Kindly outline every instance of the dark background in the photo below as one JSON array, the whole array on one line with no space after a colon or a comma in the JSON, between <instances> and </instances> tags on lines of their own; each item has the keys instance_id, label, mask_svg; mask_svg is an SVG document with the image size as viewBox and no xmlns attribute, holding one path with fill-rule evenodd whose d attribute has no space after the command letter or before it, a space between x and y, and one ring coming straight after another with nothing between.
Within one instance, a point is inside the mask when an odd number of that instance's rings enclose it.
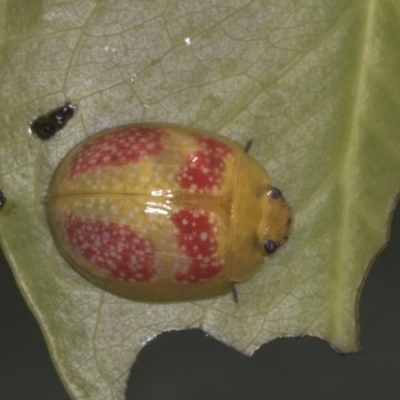
<instances>
[{"instance_id":1,"label":"dark background","mask_svg":"<svg viewBox=\"0 0 400 400\"><path fill-rule=\"evenodd\" d=\"M310 338L276 340L264 346L251 358L246 357L198 331L164 333L144 348L132 370L129 381L127 400L191 400L286 399L329 400L333 399L396 400L400 398L400 209L393 217L390 244L378 257L371 270L362 293L360 309L361 338L364 354L339 356L323 341ZM0 400L65 400L69 399L52 364L38 325L25 303L17 288L10 270L0 254Z\"/></svg>"}]
</instances>

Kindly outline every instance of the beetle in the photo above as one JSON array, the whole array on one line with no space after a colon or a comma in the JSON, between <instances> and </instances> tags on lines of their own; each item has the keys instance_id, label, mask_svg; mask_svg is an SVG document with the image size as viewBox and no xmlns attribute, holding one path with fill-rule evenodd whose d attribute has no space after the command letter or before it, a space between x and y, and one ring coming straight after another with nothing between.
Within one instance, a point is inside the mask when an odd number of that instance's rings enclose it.
<instances>
[{"instance_id":1,"label":"beetle","mask_svg":"<svg viewBox=\"0 0 400 400\"><path fill-rule=\"evenodd\" d=\"M70 265L90 282L118 296L144 302L170 302L196 300L226 294L234 288L234 284L249 279L259 271L265 257L285 242L293 227L293 215L280 190L273 186L265 169L240 144L220 135L172 124L142 123L122 126L102 131L89 137L70 151L59 164L52 178L47 195L46 208L48 223L57 248Z\"/></svg>"}]
</instances>

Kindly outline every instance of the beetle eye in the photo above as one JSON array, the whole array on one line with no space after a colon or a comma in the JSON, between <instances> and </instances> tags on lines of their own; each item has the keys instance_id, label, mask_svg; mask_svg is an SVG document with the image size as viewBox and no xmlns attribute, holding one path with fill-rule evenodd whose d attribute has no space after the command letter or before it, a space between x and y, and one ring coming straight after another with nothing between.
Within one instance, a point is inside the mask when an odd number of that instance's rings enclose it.
<instances>
[{"instance_id":1,"label":"beetle eye","mask_svg":"<svg viewBox=\"0 0 400 400\"><path fill-rule=\"evenodd\" d=\"M267 195L274 199L278 199L282 197L282 192L276 187L270 187L272 188L268 191Z\"/></svg>"},{"instance_id":2,"label":"beetle eye","mask_svg":"<svg viewBox=\"0 0 400 400\"><path fill-rule=\"evenodd\" d=\"M278 247L274 241L270 240L266 240L264 243L264 248L267 254L272 254L277 248Z\"/></svg>"}]
</instances>

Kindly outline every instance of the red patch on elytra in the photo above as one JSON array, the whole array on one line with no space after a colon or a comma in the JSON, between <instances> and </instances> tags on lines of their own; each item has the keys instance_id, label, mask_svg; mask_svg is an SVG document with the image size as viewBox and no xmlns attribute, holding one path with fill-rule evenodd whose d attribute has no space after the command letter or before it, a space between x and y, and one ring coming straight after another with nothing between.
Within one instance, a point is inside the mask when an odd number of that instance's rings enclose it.
<instances>
[{"instance_id":1,"label":"red patch on elytra","mask_svg":"<svg viewBox=\"0 0 400 400\"><path fill-rule=\"evenodd\" d=\"M148 281L155 273L154 264L154 247L150 241L135 232L127 225L90 219L69 213L64 223L70 245L92 263L103 269L107 270L116 278L127 281L132 280L138 282Z\"/></svg>"},{"instance_id":2,"label":"red patch on elytra","mask_svg":"<svg viewBox=\"0 0 400 400\"><path fill-rule=\"evenodd\" d=\"M212 256L217 249L217 240L215 236L215 223L212 221L209 213L187 209L183 209L170 217L172 221L179 231L176 235L180 249L189 257L193 259L187 270L176 272L175 279L179 282L189 282L191 283L210 278L216 275L222 269L223 264Z\"/></svg>"},{"instance_id":3,"label":"red patch on elytra","mask_svg":"<svg viewBox=\"0 0 400 400\"><path fill-rule=\"evenodd\" d=\"M75 155L72 161L69 173L69 178L74 178L81 174L104 167L124 165L130 163L134 163L158 154L164 149L162 141L167 134L164 130L154 127L128 126L119 129L111 133L96 139L83 147L80 152Z\"/></svg>"},{"instance_id":4,"label":"red patch on elytra","mask_svg":"<svg viewBox=\"0 0 400 400\"><path fill-rule=\"evenodd\" d=\"M201 147L201 149L193 152L187 157L186 161L181 170L175 177L176 180L181 187L186 189L190 189L198 193L209 193L215 188L219 189L221 187L223 174L225 170L225 164L224 159L227 155L232 154L231 149L225 144L215 139L196 134L193 135Z\"/></svg>"}]
</instances>

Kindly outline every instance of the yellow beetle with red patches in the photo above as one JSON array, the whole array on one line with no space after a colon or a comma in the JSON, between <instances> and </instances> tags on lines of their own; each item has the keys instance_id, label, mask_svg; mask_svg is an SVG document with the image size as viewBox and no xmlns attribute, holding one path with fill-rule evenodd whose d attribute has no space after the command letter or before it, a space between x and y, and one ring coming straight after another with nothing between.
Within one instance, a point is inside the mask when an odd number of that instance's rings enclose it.
<instances>
[{"instance_id":1,"label":"yellow beetle with red patches","mask_svg":"<svg viewBox=\"0 0 400 400\"><path fill-rule=\"evenodd\" d=\"M80 143L66 155L56 170L49 188L46 206L49 225L58 249L70 265L92 283L116 295L138 301L153 302L186 301L213 297L230 292L235 283L247 280L258 272L266 255L284 243L293 226L293 215L279 189L273 187L266 170L237 143L219 135L171 124L134 124L105 130L92 136Z\"/></svg>"}]
</instances>

